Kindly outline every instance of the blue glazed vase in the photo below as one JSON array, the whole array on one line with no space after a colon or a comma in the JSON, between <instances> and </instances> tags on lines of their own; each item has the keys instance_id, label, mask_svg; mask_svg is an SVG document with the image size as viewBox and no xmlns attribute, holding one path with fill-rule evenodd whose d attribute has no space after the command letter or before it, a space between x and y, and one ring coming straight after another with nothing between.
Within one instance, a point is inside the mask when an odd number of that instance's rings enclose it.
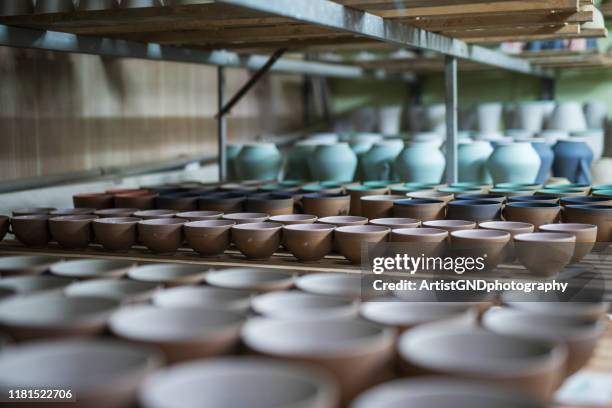
<instances>
[{"instance_id":1,"label":"blue glazed vase","mask_svg":"<svg viewBox=\"0 0 612 408\"><path fill-rule=\"evenodd\" d=\"M319 145L309 159L309 168L312 176L315 180L322 181L333 181L344 182L353 180L357 169L357 165L358 161L356 156L347 143L338 143L327 145Z\"/></svg>"},{"instance_id":2,"label":"blue glazed vase","mask_svg":"<svg viewBox=\"0 0 612 408\"><path fill-rule=\"evenodd\" d=\"M540 169L541 161L539 156L529 142L505 142L497 145L487 162L487 167L492 177L495 184L504 183L534 183Z\"/></svg>"},{"instance_id":3,"label":"blue glazed vase","mask_svg":"<svg viewBox=\"0 0 612 408\"><path fill-rule=\"evenodd\" d=\"M553 173L555 177L564 177L574 183L578 183L591 184L591 176L590 167L593 160L593 152L584 140L576 137L566 140L559 140L553 149L555 157L553 164Z\"/></svg>"},{"instance_id":4,"label":"blue glazed vase","mask_svg":"<svg viewBox=\"0 0 612 408\"><path fill-rule=\"evenodd\" d=\"M391 140L375 143L370 150L361 157L361 172L363 180L394 180L393 163L403 148L403 142L398 139L396 140Z\"/></svg>"},{"instance_id":5,"label":"blue glazed vase","mask_svg":"<svg viewBox=\"0 0 612 408\"><path fill-rule=\"evenodd\" d=\"M242 148L242 144L228 144L226 147L227 169L226 167L227 173L227 177L226 177L228 181L234 181L238 180L238 178L235 167L235 163L236 159L240 152Z\"/></svg>"},{"instance_id":6,"label":"blue glazed vase","mask_svg":"<svg viewBox=\"0 0 612 408\"><path fill-rule=\"evenodd\" d=\"M308 164L309 157L313 154L317 146L317 142L307 141L297 142L287 153L285 179L292 180L310 180L312 179Z\"/></svg>"},{"instance_id":7,"label":"blue glazed vase","mask_svg":"<svg viewBox=\"0 0 612 408\"><path fill-rule=\"evenodd\" d=\"M464 182L492 183L492 180L486 166L486 162L493 151L491 144L487 141L460 141L458 148L458 171L459 181Z\"/></svg>"},{"instance_id":8,"label":"blue glazed vase","mask_svg":"<svg viewBox=\"0 0 612 408\"><path fill-rule=\"evenodd\" d=\"M407 142L404 148L395 160L394 167L397 177L402 181L428 183L440 183L445 169L446 162L444 156L437 146L436 142Z\"/></svg>"},{"instance_id":9,"label":"blue glazed vase","mask_svg":"<svg viewBox=\"0 0 612 408\"><path fill-rule=\"evenodd\" d=\"M260 143L258 144L247 144L243 146L235 162L235 169L240 180L277 180L282 162L282 155L274 143Z\"/></svg>"},{"instance_id":10,"label":"blue glazed vase","mask_svg":"<svg viewBox=\"0 0 612 408\"><path fill-rule=\"evenodd\" d=\"M541 161L540 167L535 182L538 184L542 184L546 182L550 176L555 155L553 151L546 141L542 138L543 139L530 139L532 146L536 152L539 156Z\"/></svg>"}]
</instances>

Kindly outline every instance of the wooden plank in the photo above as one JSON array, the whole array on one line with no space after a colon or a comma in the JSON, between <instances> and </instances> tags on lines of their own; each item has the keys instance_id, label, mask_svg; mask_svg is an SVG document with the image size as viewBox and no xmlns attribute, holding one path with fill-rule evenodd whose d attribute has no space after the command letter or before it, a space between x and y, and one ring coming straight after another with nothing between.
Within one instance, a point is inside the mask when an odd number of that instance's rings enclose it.
<instances>
[{"instance_id":1,"label":"wooden plank","mask_svg":"<svg viewBox=\"0 0 612 408\"><path fill-rule=\"evenodd\" d=\"M569 25L558 27L549 27L533 29L516 29L494 30L477 30L461 32L450 32L446 34L460 39L469 43L497 43L505 41L527 41L551 39L574 38L579 38L581 35L580 30L580 26L576 24L567 24Z\"/></svg>"}]
</instances>

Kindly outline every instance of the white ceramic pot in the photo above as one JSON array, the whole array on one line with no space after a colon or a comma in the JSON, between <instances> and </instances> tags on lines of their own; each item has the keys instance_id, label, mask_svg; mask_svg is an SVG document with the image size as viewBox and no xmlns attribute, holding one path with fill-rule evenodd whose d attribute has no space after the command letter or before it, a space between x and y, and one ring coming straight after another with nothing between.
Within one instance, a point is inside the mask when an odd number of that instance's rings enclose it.
<instances>
[{"instance_id":1,"label":"white ceramic pot","mask_svg":"<svg viewBox=\"0 0 612 408\"><path fill-rule=\"evenodd\" d=\"M571 137L578 137L583 139L589 146L593 152L593 161L595 162L599 160L603 155L604 151L605 135L605 131L602 129L587 129L589 130L582 131L572 132Z\"/></svg>"},{"instance_id":2,"label":"white ceramic pot","mask_svg":"<svg viewBox=\"0 0 612 408\"><path fill-rule=\"evenodd\" d=\"M479 104L476 108L476 118L477 130L484 132L495 132L500 130L502 119L502 111L503 105L498 102L491 102L489 103L485 103Z\"/></svg>"},{"instance_id":3,"label":"white ceramic pot","mask_svg":"<svg viewBox=\"0 0 612 408\"><path fill-rule=\"evenodd\" d=\"M544 126L544 115L545 117L544 107L540 102L537 101L533 102L523 102L516 105L514 115L515 120L514 124L518 129L522 129L534 132L538 132L542 130Z\"/></svg>"},{"instance_id":4,"label":"white ceramic pot","mask_svg":"<svg viewBox=\"0 0 612 408\"><path fill-rule=\"evenodd\" d=\"M400 132L402 112L402 105L391 105L389 106L384 106L379 108L379 132L384 135L398 135Z\"/></svg>"},{"instance_id":5,"label":"white ceramic pot","mask_svg":"<svg viewBox=\"0 0 612 408\"><path fill-rule=\"evenodd\" d=\"M441 134L445 134L446 130L446 108L445 104L442 103L438 104L434 104L423 107L424 123L424 131L435 132Z\"/></svg>"},{"instance_id":6,"label":"white ceramic pot","mask_svg":"<svg viewBox=\"0 0 612 408\"><path fill-rule=\"evenodd\" d=\"M584 105L584 110L588 128L591 129L605 129L607 125L608 119L608 106L606 103L598 101L592 101L594 102L589 102Z\"/></svg>"},{"instance_id":7,"label":"white ceramic pot","mask_svg":"<svg viewBox=\"0 0 612 408\"><path fill-rule=\"evenodd\" d=\"M52 13L69 12L74 11L74 4L72 0L36 0L35 13L40 14Z\"/></svg>"},{"instance_id":8,"label":"white ceramic pot","mask_svg":"<svg viewBox=\"0 0 612 408\"><path fill-rule=\"evenodd\" d=\"M32 0L5 0L0 3L0 15L4 16L17 15L25 15L33 13L34 9Z\"/></svg>"},{"instance_id":9,"label":"white ceramic pot","mask_svg":"<svg viewBox=\"0 0 612 408\"><path fill-rule=\"evenodd\" d=\"M549 129L562 130L569 132L582 131L587 130L587 125L586 120L581 103L572 101L565 101L561 102L558 102L548 125Z\"/></svg>"}]
</instances>

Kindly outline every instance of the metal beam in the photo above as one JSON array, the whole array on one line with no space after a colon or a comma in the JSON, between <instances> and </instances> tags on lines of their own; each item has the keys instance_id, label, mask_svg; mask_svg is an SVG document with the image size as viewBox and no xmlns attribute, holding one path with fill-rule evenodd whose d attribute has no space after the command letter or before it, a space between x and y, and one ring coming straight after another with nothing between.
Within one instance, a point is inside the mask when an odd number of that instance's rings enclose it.
<instances>
[{"instance_id":1,"label":"metal beam","mask_svg":"<svg viewBox=\"0 0 612 408\"><path fill-rule=\"evenodd\" d=\"M450 56L445 56L445 78L446 100L446 160L447 182L450 184L458 182L458 139L457 135L458 131L458 95L457 72L457 58Z\"/></svg>"},{"instance_id":2,"label":"metal beam","mask_svg":"<svg viewBox=\"0 0 612 408\"><path fill-rule=\"evenodd\" d=\"M220 113L217 117L218 152L219 181L222 182L227 179L227 120L226 115L222 113L224 106L225 71L225 67L217 67L218 75L217 87L218 107Z\"/></svg>"},{"instance_id":3,"label":"metal beam","mask_svg":"<svg viewBox=\"0 0 612 408\"><path fill-rule=\"evenodd\" d=\"M76 53L122 58L134 58L158 61L172 61L257 70L265 65L270 57L263 55L243 55L226 51L205 51L194 49L150 43L142 43L111 38L79 35L60 32L29 29L0 25L0 46L36 49L52 51ZM382 70L369 70L364 68L341 64L334 64L283 58L277 61L271 69L271 72L359 79L389 79L412 80L412 76L406 75L400 76L396 74L388 75Z\"/></svg>"},{"instance_id":4,"label":"metal beam","mask_svg":"<svg viewBox=\"0 0 612 408\"><path fill-rule=\"evenodd\" d=\"M508 70L539 76L552 76L551 72L543 68L531 65L528 61L510 56L504 53L473 45L469 45L462 41L423 30L392 19L388 19L363 11L344 6L329 0L263 0L217 0L225 3L292 19L298 21L354 34L403 47L409 47L438 52L446 55Z\"/></svg>"}]
</instances>

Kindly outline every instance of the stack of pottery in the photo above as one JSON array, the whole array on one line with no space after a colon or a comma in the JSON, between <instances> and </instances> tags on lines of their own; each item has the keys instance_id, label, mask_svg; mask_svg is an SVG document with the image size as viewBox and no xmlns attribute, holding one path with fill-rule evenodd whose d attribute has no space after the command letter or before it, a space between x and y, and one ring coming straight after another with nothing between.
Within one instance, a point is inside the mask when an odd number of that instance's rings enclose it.
<instances>
[{"instance_id":1,"label":"stack of pottery","mask_svg":"<svg viewBox=\"0 0 612 408\"><path fill-rule=\"evenodd\" d=\"M397 177L402 181L432 183L440 183L445 169L446 163L444 156L436 145L436 142L407 142L404 148L395 161L394 166Z\"/></svg>"},{"instance_id":2,"label":"stack of pottery","mask_svg":"<svg viewBox=\"0 0 612 408\"><path fill-rule=\"evenodd\" d=\"M529 142L512 142L510 143L499 143L494 150L487 162L487 167L492 177L495 184L504 183L534 183L539 173L541 162L540 157Z\"/></svg>"},{"instance_id":3,"label":"stack of pottery","mask_svg":"<svg viewBox=\"0 0 612 408\"><path fill-rule=\"evenodd\" d=\"M258 143L256 144L244 144L235 160L235 168L238 178L242 180L277 180L282 164L282 155L274 143Z\"/></svg>"},{"instance_id":4,"label":"stack of pottery","mask_svg":"<svg viewBox=\"0 0 612 408\"><path fill-rule=\"evenodd\" d=\"M487 161L493 150L489 142L485 141L480 141L460 140L458 147L458 171L459 181L464 182L492 183L492 180L487 168Z\"/></svg>"}]
</instances>

